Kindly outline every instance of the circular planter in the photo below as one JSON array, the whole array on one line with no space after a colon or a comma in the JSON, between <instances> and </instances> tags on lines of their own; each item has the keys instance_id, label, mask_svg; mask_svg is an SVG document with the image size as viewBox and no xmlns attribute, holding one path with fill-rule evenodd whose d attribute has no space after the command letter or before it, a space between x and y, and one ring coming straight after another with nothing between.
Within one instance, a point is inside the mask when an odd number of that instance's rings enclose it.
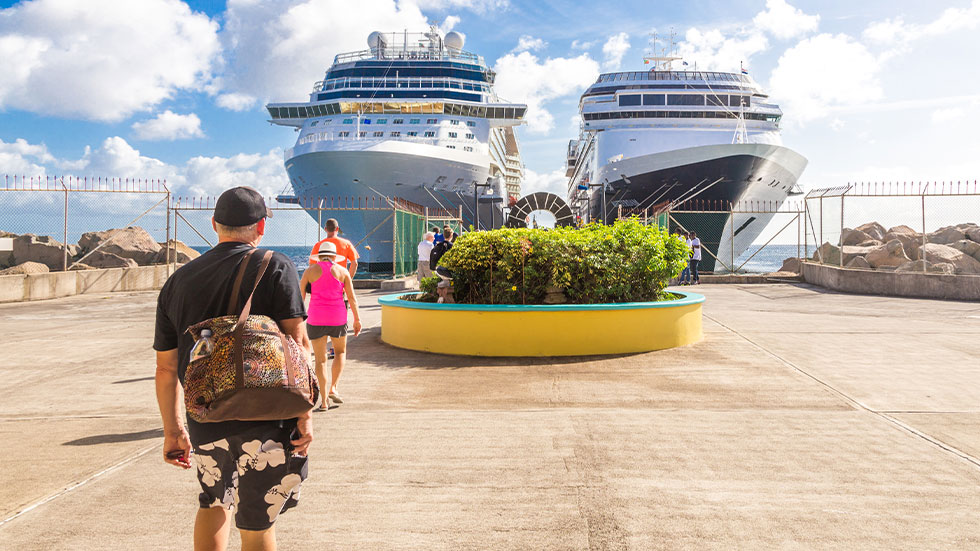
<instances>
[{"instance_id":1,"label":"circular planter","mask_svg":"<svg viewBox=\"0 0 980 551\"><path fill-rule=\"evenodd\" d=\"M514 357L600 355L644 352L687 345L702 340L702 295L672 291L683 298L671 301L632 303L573 305L492 305L424 303L403 300L398 297L413 293L400 293L381 297L383 342L400 348L445 354L475 356L509 356Z\"/></svg>"}]
</instances>

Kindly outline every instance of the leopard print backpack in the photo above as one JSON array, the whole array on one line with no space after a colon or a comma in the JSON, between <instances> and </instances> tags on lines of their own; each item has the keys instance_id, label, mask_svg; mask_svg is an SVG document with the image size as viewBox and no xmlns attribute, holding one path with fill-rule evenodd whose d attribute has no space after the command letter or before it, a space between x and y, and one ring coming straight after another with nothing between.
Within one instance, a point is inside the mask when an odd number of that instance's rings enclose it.
<instances>
[{"instance_id":1,"label":"leopard print backpack","mask_svg":"<svg viewBox=\"0 0 980 551\"><path fill-rule=\"evenodd\" d=\"M310 411L317 403L319 396L319 384L309 364L309 355L291 336L283 334L275 321L268 316L250 315L253 296L270 262L273 252L265 251L252 291L241 312L236 314L239 293L246 268L255 249L247 253L236 275L229 304L229 315L208 319L186 329L197 342L203 329L210 329L213 349L209 355L192 360L186 370L184 381L185 406L190 418L201 423L235 420L250 421L292 419Z\"/></svg>"}]
</instances>

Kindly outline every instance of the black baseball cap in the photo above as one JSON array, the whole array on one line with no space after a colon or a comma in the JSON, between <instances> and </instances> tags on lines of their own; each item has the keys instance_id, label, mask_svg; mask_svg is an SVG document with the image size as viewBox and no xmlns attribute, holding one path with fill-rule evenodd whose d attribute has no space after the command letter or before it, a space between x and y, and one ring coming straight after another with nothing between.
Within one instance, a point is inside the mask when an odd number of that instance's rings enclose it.
<instances>
[{"instance_id":1,"label":"black baseball cap","mask_svg":"<svg viewBox=\"0 0 980 551\"><path fill-rule=\"evenodd\" d=\"M272 211L267 207L263 198L259 192L252 188L244 186L240 186L227 190L220 195L215 204L214 215L215 222L227 226L238 227L251 225L266 217L272 217Z\"/></svg>"}]
</instances>

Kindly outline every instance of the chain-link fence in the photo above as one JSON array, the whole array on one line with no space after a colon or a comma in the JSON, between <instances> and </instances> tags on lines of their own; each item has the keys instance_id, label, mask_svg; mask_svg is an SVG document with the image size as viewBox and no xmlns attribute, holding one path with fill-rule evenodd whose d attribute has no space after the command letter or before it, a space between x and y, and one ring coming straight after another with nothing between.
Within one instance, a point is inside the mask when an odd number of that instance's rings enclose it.
<instances>
[{"instance_id":1,"label":"chain-link fence","mask_svg":"<svg viewBox=\"0 0 980 551\"><path fill-rule=\"evenodd\" d=\"M313 246L326 236L324 228L330 218L338 221L342 236L351 241L359 256L355 277L359 279L381 279L404 276L416 272L418 257L417 247L428 227L448 225L456 229L462 226L459 214L442 209L426 207L399 198L379 197L305 197L283 202L270 198L265 200L274 214L266 224L266 232L261 245L285 253L302 270L308 265ZM211 197L177 197L173 203L176 237L199 252L213 246L216 237L211 222L215 199Z\"/></svg>"},{"instance_id":2,"label":"chain-link fence","mask_svg":"<svg viewBox=\"0 0 980 551\"><path fill-rule=\"evenodd\" d=\"M91 177L14 176L8 175L0 178L0 241L0 270L16 269L24 273L37 272L42 264L50 271L165 264L172 255L171 227L168 210L171 194L164 180Z\"/></svg>"},{"instance_id":3,"label":"chain-link fence","mask_svg":"<svg viewBox=\"0 0 980 551\"><path fill-rule=\"evenodd\" d=\"M954 182L895 182L855 183L837 187L811 190L805 197L806 225L805 240L819 246L810 256L811 261L845 268L884 271L907 271L963 275L980 275L980 188L977 182L958 181Z\"/></svg>"},{"instance_id":4,"label":"chain-link fence","mask_svg":"<svg viewBox=\"0 0 980 551\"><path fill-rule=\"evenodd\" d=\"M803 224L803 201L751 201L735 203L694 199L677 205L652 206L641 210L617 207L616 214L618 218L633 217L646 223L668 228L672 232L694 232L702 243L701 271L719 273L761 273L778 271L786 258L799 258L804 255Z\"/></svg>"}]
</instances>

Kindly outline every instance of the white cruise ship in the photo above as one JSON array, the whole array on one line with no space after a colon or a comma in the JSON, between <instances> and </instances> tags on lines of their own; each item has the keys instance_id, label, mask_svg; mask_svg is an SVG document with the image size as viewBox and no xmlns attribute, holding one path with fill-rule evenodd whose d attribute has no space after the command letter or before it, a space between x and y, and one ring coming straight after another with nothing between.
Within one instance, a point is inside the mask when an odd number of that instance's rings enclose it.
<instances>
[{"instance_id":1,"label":"white cruise ship","mask_svg":"<svg viewBox=\"0 0 980 551\"><path fill-rule=\"evenodd\" d=\"M464 36L452 31L443 36L433 27L426 33L370 33L367 50L337 55L324 80L316 83L307 102L267 104L273 124L296 127L298 134L296 144L285 152L284 162L294 194L280 197L281 201L316 205L319 198L354 197L377 197L400 198L428 207L462 212L464 226L475 225L474 192L492 197L480 197L480 228L503 223L501 209L519 196L524 172L515 127L522 123L527 106L499 100L493 90L495 74L480 56L464 51ZM358 244L362 267L379 272L390 270L393 256L390 219L385 226L387 214L375 211L324 211L323 218L336 217L348 238Z\"/></svg>"},{"instance_id":2,"label":"white cruise ship","mask_svg":"<svg viewBox=\"0 0 980 551\"><path fill-rule=\"evenodd\" d=\"M782 145L779 126L782 113L744 69L737 73L673 70L677 57L646 58L653 65L649 71L601 74L580 98L581 129L579 139L569 142L566 169L569 205L586 221L612 217L619 206L635 210L690 204L727 212L731 203L759 201L775 207L791 195L800 193L797 184L808 160ZM686 228L697 231L705 247L727 263L733 251L736 258L750 246L774 216L770 213L736 213L732 221L728 215L676 214L676 219ZM705 253L700 267L706 271L715 271L715 258Z\"/></svg>"}]
</instances>

